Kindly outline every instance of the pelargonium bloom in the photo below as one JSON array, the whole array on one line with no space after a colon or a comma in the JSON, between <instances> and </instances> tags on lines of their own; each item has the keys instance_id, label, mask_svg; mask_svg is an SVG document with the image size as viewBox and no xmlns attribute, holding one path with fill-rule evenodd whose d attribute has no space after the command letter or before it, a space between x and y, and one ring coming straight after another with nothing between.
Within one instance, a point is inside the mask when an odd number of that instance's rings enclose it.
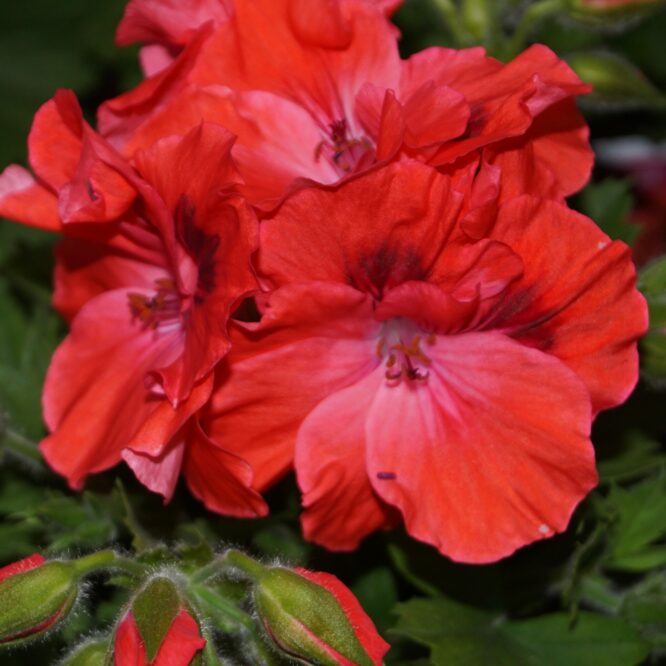
<instances>
[{"instance_id":1,"label":"pelargonium bloom","mask_svg":"<svg viewBox=\"0 0 666 666\"><path fill-rule=\"evenodd\" d=\"M210 396L214 368L231 346L225 325L236 303L257 287L249 257L257 245L257 221L252 209L235 193L237 174L229 153L234 139L225 128L205 123L194 128L185 136L172 136L139 153L130 165L85 124L73 94L61 92L38 112L31 136L31 160L39 179L29 184L56 212L65 237L57 249L55 305L71 322L71 332L56 351L47 374L43 398L44 418L50 433L39 446L49 464L79 489L88 474L105 470L124 458L145 485L170 499L182 467L194 494L214 510L250 516L266 511L262 499L248 489L252 472L243 460L214 446L194 416ZM0 212L33 222L34 213L22 190L0 197Z\"/></svg>"},{"instance_id":2,"label":"pelargonium bloom","mask_svg":"<svg viewBox=\"0 0 666 666\"><path fill-rule=\"evenodd\" d=\"M203 418L209 433L224 447L242 453L255 469L255 489L264 491L294 463L305 509L301 519L306 537L332 549L351 550L370 532L393 525L400 514L410 534L458 561L487 562L506 556L521 546L564 530L576 505L596 483L594 452L589 436L593 415L625 400L637 380L636 340L646 329L646 304L636 288L629 248L609 239L592 221L555 202L523 196L460 221L464 203L447 178L418 163L395 164L348 182L333 191L313 188L295 193L261 227L259 265L264 281L276 288L262 304L263 318L259 324L237 324L225 382L218 387Z\"/></svg>"},{"instance_id":3,"label":"pelargonium bloom","mask_svg":"<svg viewBox=\"0 0 666 666\"><path fill-rule=\"evenodd\" d=\"M506 167L502 172L507 197L526 189L559 199L576 191L588 180L592 162L587 126L575 107L575 96L588 91L571 69L545 46L534 46L506 65L486 56L482 48L460 50L430 48L402 61L399 55L395 30L376 3L365 0L331 0L317 4L316 17L303 0L236 0L224 3L225 11L209 14L182 6L180 24L188 30L165 30L165 18L173 9L171 0L134 0L117 32L120 43L142 40L162 49L183 49L176 59L130 92L105 103L100 110L100 127L109 140L127 155L167 134L180 133L204 119L224 125L239 137L233 152L245 181L244 193L254 202L267 207L306 179L330 185L379 163L395 159L417 159L459 176L475 172L480 160Z\"/></svg>"}]
</instances>

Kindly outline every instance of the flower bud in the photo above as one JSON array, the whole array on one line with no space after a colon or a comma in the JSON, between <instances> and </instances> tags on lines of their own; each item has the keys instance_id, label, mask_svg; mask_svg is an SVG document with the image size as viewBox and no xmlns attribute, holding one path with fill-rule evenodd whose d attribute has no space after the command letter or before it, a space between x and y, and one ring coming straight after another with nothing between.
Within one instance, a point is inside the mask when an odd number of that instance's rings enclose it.
<instances>
[{"instance_id":1,"label":"flower bud","mask_svg":"<svg viewBox=\"0 0 666 666\"><path fill-rule=\"evenodd\" d=\"M317 664L323 666L380 666L389 646L378 634L373 624L349 589L333 576L328 574L311 572L301 569L290 570L277 567L267 569L256 580L254 598L257 611L271 639L282 652L307 664Z\"/></svg>"},{"instance_id":2,"label":"flower bud","mask_svg":"<svg viewBox=\"0 0 666 666\"><path fill-rule=\"evenodd\" d=\"M201 636L198 623L184 607L177 589L170 579L159 576L152 579L133 601L130 609L123 617L117 628L114 643L114 666L188 666L193 663L199 651L205 647L207 641Z\"/></svg>"},{"instance_id":3,"label":"flower bud","mask_svg":"<svg viewBox=\"0 0 666 666\"><path fill-rule=\"evenodd\" d=\"M566 8L570 16L576 20L601 27L614 27L635 19L640 19L659 6L663 6L665 0L567 0Z\"/></svg>"},{"instance_id":4,"label":"flower bud","mask_svg":"<svg viewBox=\"0 0 666 666\"><path fill-rule=\"evenodd\" d=\"M35 554L31 556L0 569L0 644L6 644L44 632L67 614L75 602L78 593L77 576L71 563L59 561L46 562L41 555Z\"/></svg>"}]
</instances>

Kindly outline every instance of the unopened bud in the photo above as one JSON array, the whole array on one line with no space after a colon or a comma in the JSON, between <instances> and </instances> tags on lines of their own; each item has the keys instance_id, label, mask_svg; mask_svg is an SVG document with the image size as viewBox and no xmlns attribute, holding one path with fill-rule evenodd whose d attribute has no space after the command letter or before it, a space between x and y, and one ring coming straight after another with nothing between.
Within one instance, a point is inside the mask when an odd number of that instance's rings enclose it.
<instances>
[{"instance_id":1,"label":"unopened bud","mask_svg":"<svg viewBox=\"0 0 666 666\"><path fill-rule=\"evenodd\" d=\"M6 644L40 634L65 617L75 602L78 592L77 575L71 563L59 561L46 562L39 554L30 557L0 569L0 643Z\"/></svg>"},{"instance_id":2,"label":"unopened bud","mask_svg":"<svg viewBox=\"0 0 666 666\"><path fill-rule=\"evenodd\" d=\"M378 634L373 624L349 589L332 575L277 567L267 569L255 581L254 598L257 611L269 636L277 647L288 656L309 664L317 664L323 666L380 666L389 646Z\"/></svg>"},{"instance_id":3,"label":"unopened bud","mask_svg":"<svg viewBox=\"0 0 666 666\"><path fill-rule=\"evenodd\" d=\"M195 662L198 652L206 646L206 640L201 636L198 623L184 606L177 588L168 577L158 576L151 580L132 602L131 608L122 619L117 628L114 644L114 666L147 666L151 664L167 663L171 666L189 666Z\"/></svg>"}]
</instances>

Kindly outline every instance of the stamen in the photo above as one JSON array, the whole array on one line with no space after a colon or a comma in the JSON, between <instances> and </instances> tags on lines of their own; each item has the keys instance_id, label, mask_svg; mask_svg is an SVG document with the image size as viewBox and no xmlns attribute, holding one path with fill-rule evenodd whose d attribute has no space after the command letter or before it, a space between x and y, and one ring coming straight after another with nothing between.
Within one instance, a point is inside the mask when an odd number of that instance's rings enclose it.
<instances>
[{"instance_id":1,"label":"stamen","mask_svg":"<svg viewBox=\"0 0 666 666\"><path fill-rule=\"evenodd\" d=\"M180 310L181 300L173 281L168 278L161 278L154 281L157 289L154 297L149 297L144 294L134 293L128 293L128 300L132 318L140 321L145 328L157 329L172 325L180 322Z\"/></svg>"},{"instance_id":2,"label":"stamen","mask_svg":"<svg viewBox=\"0 0 666 666\"><path fill-rule=\"evenodd\" d=\"M432 365L432 360L421 348L422 335L415 335L407 346L401 339L388 348L389 355L386 361L385 378L393 385L399 384L402 379L422 382L427 380L429 376L428 366ZM385 338L382 337L377 346L378 355L384 348L386 344ZM429 344L434 344L431 340L433 336L428 336L425 341Z\"/></svg>"},{"instance_id":3,"label":"stamen","mask_svg":"<svg viewBox=\"0 0 666 666\"><path fill-rule=\"evenodd\" d=\"M347 122L344 118L329 124L329 138L323 140L315 147L314 158L317 163L325 152L335 167L344 174L351 173L365 154L373 148L372 144L366 137L354 138L348 137L348 129Z\"/></svg>"}]
</instances>

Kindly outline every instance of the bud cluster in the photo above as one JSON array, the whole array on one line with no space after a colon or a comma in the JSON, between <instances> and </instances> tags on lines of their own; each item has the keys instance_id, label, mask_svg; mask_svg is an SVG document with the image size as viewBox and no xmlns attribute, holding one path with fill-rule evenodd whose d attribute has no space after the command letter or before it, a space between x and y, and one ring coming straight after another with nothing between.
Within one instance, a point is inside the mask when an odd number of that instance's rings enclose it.
<instances>
[{"instance_id":1,"label":"bud cluster","mask_svg":"<svg viewBox=\"0 0 666 666\"><path fill-rule=\"evenodd\" d=\"M107 570L122 574L110 580L130 588L129 598L110 634L89 638L71 651L60 666L220 666L223 662L215 638L222 633L240 645L244 657L252 656L252 661L241 662L269 666L282 657L318 666L380 666L389 646L378 634L373 624L349 589L332 575L281 566L267 566L234 549L211 557L209 562L194 569L176 556L159 568L143 564L141 556L134 559L125 558L112 551L102 551L74 560L47 560L36 554L0 569L0 644L11 646L24 643L62 625L71 613L86 575ZM245 590L244 598L225 593L225 583L240 578Z\"/></svg>"}]
</instances>

